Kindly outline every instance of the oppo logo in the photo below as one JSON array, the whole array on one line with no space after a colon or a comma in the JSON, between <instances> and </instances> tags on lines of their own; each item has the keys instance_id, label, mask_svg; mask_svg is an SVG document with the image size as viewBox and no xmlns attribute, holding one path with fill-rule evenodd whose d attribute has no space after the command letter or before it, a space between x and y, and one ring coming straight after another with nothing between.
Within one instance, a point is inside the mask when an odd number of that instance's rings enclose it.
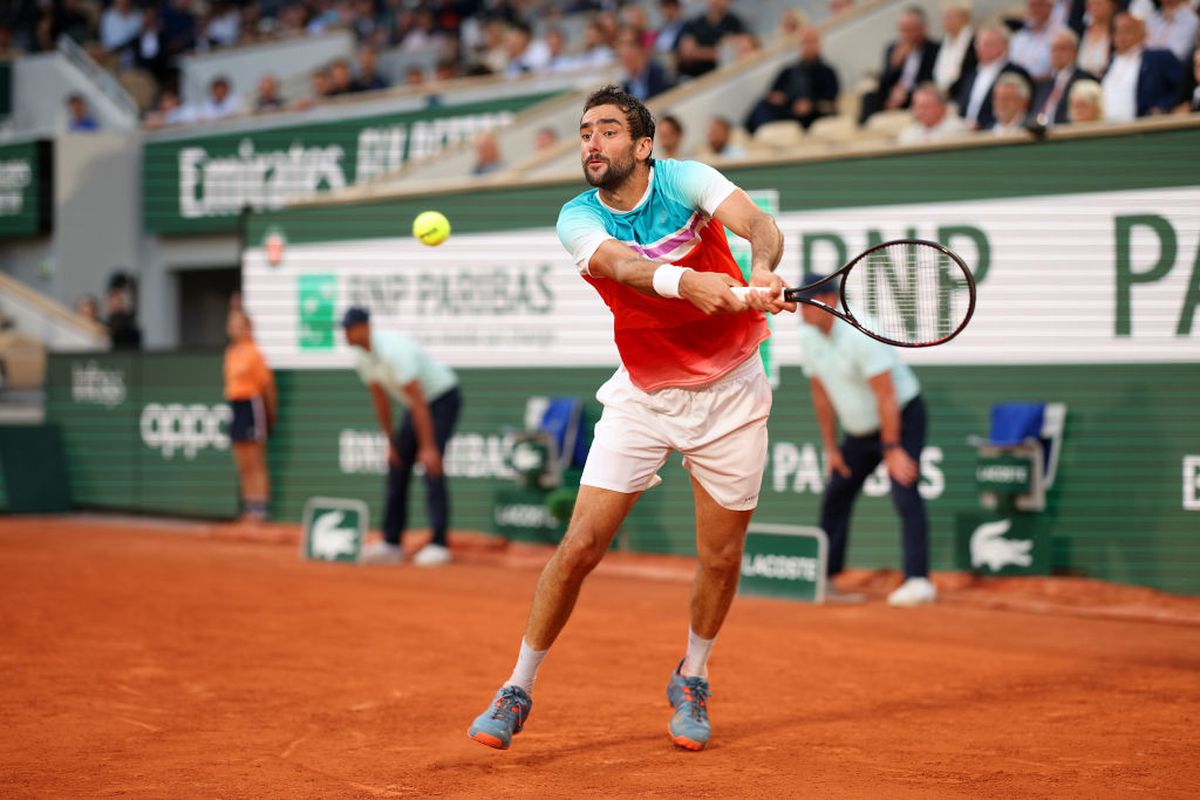
<instances>
[{"instance_id":1,"label":"oppo logo","mask_svg":"<svg viewBox=\"0 0 1200 800\"><path fill-rule=\"evenodd\" d=\"M140 429L142 440L150 449L159 450L165 459L172 459L177 452L189 460L194 459L198 452L209 447L225 451L229 446L229 438L226 429L232 415L230 407L223 403L210 406L202 404L185 405L176 403L166 404L150 403L145 406L140 418Z\"/></svg>"}]
</instances>

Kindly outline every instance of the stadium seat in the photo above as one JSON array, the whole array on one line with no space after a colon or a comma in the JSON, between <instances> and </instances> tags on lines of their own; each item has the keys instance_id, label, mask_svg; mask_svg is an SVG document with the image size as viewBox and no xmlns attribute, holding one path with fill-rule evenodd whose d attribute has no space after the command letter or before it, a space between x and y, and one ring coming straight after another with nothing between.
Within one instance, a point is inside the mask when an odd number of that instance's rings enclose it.
<instances>
[{"instance_id":1,"label":"stadium seat","mask_svg":"<svg viewBox=\"0 0 1200 800\"><path fill-rule=\"evenodd\" d=\"M884 111L872 115L867 121L865 128L868 134L894 139L903 129L913 121L911 113L904 110Z\"/></svg>"},{"instance_id":2,"label":"stadium seat","mask_svg":"<svg viewBox=\"0 0 1200 800\"><path fill-rule=\"evenodd\" d=\"M799 124L790 120L781 120L763 124L754 132L752 143L756 150L761 146L771 150L787 150L803 144L804 140L803 130Z\"/></svg>"},{"instance_id":3,"label":"stadium seat","mask_svg":"<svg viewBox=\"0 0 1200 800\"><path fill-rule=\"evenodd\" d=\"M830 142L842 142L854 138L857 134L856 122L852 116L823 117L815 121L809 130L808 136L820 140Z\"/></svg>"}]
</instances>

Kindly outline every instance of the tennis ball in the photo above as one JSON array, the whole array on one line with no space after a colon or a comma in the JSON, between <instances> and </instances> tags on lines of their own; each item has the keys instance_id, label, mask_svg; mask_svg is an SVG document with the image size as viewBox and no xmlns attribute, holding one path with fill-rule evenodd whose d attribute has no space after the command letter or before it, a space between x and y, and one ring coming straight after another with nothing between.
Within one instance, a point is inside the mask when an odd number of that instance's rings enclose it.
<instances>
[{"instance_id":1,"label":"tennis ball","mask_svg":"<svg viewBox=\"0 0 1200 800\"><path fill-rule=\"evenodd\" d=\"M418 214L413 222L413 236L427 246L436 246L441 244L449 237L451 230L450 223L444 215L437 211L430 210Z\"/></svg>"}]
</instances>

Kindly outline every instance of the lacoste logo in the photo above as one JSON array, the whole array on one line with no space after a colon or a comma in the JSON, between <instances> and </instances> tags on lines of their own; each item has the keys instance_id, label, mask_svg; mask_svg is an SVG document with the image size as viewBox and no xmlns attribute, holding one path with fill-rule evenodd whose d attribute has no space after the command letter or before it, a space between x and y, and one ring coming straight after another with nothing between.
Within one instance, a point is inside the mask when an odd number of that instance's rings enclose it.
<instances>
[{"instance_id":1,"label":"lacoste logo","mask_svg":"<svg viewBox=\"0 0 1200 800\"><path fill-rule=\"evenodd\" d=\"M991 571L997 571L1008 565L1027 567L1032 565L1033 558L1030 552L1034 543L1030 540L1011 540L1003 537L1011 528L1013 522L1009 519L983 523L972 534L970 540L971 563L973 567L987 566Z\"/></svg>"},{"instance_id":2,"label":"lacoste logo","mask_svg":"<svg viewBox=\"0 0 1200 800\"><path fill-rule=\"evenodd\" d=\"M355 551L354 541L356 536L356 529L339 527L346 514L341 511L331 511L318 516L311 529L311 552L314 557L329 560L334 560L343 555L352 555Z\"/></svg>"}]
</instances>

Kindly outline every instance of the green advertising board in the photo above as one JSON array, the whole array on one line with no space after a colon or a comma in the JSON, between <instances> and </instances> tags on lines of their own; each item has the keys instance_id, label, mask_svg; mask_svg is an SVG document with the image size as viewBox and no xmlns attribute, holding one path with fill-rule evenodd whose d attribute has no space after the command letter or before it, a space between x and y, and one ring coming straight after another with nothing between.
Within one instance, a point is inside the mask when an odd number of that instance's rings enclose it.
<instances>
[{"instance_id":1,"label":"green advertising board","mask_svg":"<svg viewBox=\"0 0 1200 800\"><path fill-rule=\"evenodd\" d=\"M1046 519L1038 514L1011 511L1007 513L965 512L955 516L956 545L956 559L958 568L989 576L1012 575L1044 575L1050 573L1052 557L1050 536Z\"/></svg>"},{"instance_id":2,"label":"green advertising board","mask_svg":"<svg viewBox=\"0 0 1200 800\"><path fill-rule=\"evenodd\" d=\"M32 236L46 233L50 230L53 214L52 143L47 140L0 146L0 236Z\"/></svg>"},{"instance_id":3,"label":"green advertising board","mask_svg":"<svg viewBox=\"0 0 1200 800\"><path fill-rule=\"evenodd\" d=\"M182 138L172 136L148 140L143 151L143 223L146 230L164 234L233 231L244 208L259 210L280 208L288 200L342 189L397 170L409 161L432 155L449 145L470 139L479 133L506 124L520 111L557 94L540 93L489 101L433 107L412 111L354 116L347 110L334 121L290 124Z\"/></svg>"},{"instance_id":4,"label":"green advertising board","mask_svg":"<svg viewBox=\"0 0 1200 800\"><path fill-rule=\"evenodd\" d=\"M364 541L369 515L366 503L360 500L339 498L315 497L306 502L303 517L302 557L308 560L354 563L358 561Z\"/></svg>"},{"instance_id":5,"label":"green advertising board","mask_svg":"<svg viewBox=\"0 0 1200 800\"><path fill-rule=\"evenodd\" d=\"M826 535L820 528L794 525L757 523L752 522L747 533L740 571L739 594L822 603L825 599L828 546Z\"/></svg>"},{"instance_id":6,"label":"green advertising board","mask_svg":"<svg viewBox=\"0 0 1200 800\"><path fill-rule=\"evenodd\" d=\"M60 422L62 444L74 505L83 507L224 518L236 517L239 509L238 490L228 436L229 408L222 396L222 362L220 354L82 354L53 356L48 359L46 410L48 420Z\"/></svg>"}]
</instances>

